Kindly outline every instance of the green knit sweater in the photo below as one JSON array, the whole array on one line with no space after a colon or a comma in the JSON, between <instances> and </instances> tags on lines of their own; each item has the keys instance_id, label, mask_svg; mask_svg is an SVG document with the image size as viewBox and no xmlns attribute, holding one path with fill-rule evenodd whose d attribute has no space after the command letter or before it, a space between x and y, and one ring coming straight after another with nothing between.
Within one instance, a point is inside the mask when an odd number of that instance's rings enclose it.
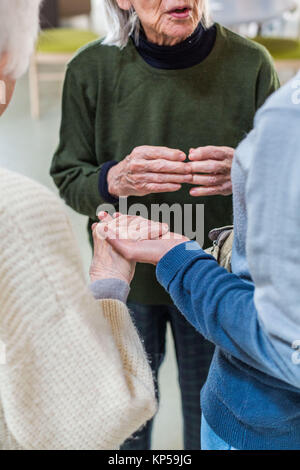
<instances>
[{"instance_id":1,"label":"green knit sweater","mask_svg":"<svg viewBox=\"0 0 300 470\"><path fill-rule=\"evenodd\" d=\"M213 50L203 62L190 68L179 70L164 70L153 68L142 59L131 40L125 49L101 45L101 41L94 42L80 51L68 66L64 89L60 142L54 157L51 172L62 197L76 211L89 217L89 227L95 219L96 208L102 203L98 189L98 181L101 165L110 160L122 161L135 147L143 145L162 146L181 149L188 154L189 149L207 145L236 147L252 128L255 112L279 85L278 79L270 57L264 48L217 25L217 37ZM137 203L144 203L148 208L152 204L192 204L194 209L196 204L205 204L205 246L209 243L206 235L212 228L232 223L232 198L219 196L194 198L189 195L189 185L184 185L179 192L128 198L128 206ZM154 266L138 265L129 300L146 304L171 304L169 296L157 282Z\"/></svg>"}]
</instances>

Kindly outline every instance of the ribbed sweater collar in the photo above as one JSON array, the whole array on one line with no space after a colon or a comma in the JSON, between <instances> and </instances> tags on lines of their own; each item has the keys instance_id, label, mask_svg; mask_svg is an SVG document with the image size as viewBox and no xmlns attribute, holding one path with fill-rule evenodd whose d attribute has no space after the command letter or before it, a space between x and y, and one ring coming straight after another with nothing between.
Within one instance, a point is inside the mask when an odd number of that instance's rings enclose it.
<instances>
[{"instance_id":1,"label":"ribbed sweater collar","mask_svg":"<svg viewBox=\"0 0 300 470\"><path fill-rule=\"evenodd\" d=\"M192 35L182 42L174 46L161 46L148 41L143 31L140 33L138 42L135 42L134 38L132 37L134 43L137 50L144 60L150 65L156 68L163 69L172 70L188 68L198 64L204 60L210 53L215 43L216 37L216 29L215 25L207 29L204 28L201 23L200 23Z\"/></svg>"}]
</instances>

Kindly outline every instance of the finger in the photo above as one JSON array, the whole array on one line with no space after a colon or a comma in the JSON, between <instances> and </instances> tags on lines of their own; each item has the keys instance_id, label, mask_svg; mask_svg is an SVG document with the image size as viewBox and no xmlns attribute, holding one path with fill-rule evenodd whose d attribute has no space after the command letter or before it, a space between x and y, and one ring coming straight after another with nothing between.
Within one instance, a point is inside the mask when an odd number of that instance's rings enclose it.
<instances>
[{"instance_id":1,"label":"finger","mask_svg":"<svg viewBox=\"0 0 300 470\"><path fill-rule=\"evenodd\" d=\"M233 158L234 151L235 150L229 147L206 146L204 147L200 147L196 149L192 149L189 154L189 160L193 161L210 160L223 160L228 158L231 159Z\"/></svg>"},{"instance_id":2,"label":"finger","mask_svg":"<svg viewBox=\"0 0 300 470\"><path fill-rule=\"evenodd\" d=\"M130 223L134 223L138 224L139 223L143 220L147 220L139 216L133 216L125 214L117 213L113 215L114 219L108 223L113 227L111 228L125 226L129 226Z\"/></svg>"},{"instance_id":3,"label":"finger","mask_svg":"<svg viewBox=\"0 0 300 470\"><path fill-rule=\"evenodd\" d=\"M169 228L167 224L163 224L149 220L138 217L133 217L131 221L128 216L126 225L122 224L118 227L116 229L117 236L123 239L129 239L133 240L148 239L159 238L162 234L168 232Z\"/></svg>"},{"instance_id":4,"label":"finger","mask_svg":"<svg viewBox=\"0 0 300 470\"><path fill-rule=\"evenodd\" d=\"M112 231L116 231L116 227L118 227L120 222L119 221L119 217L114 218L107 213L106 212L102 212L98 214L100 221L100 222L97 226L97 233L103 238L106 233L108 230Z\"/></svg>"},{"instance_id":5,"label":"finger","mask_svg":"<svg viewBox=\"0 0 300 470\"><path fill-rule=\"evenodd\" d=\"M121 214L117 222L121 228L128 226L131 230L140 230L146 228L151 232L151 230L159 230L159 233L163 234L169 231L169 227L167 223L162 223L155 221L146 219L140 216L130 216Z\"/></svg>"},{"instance_id":6,"label":"finger","mask_svg":"<svg viewBox=\"0 0 300 470\"><path fill-rule=\"evenodd\" d=\"M206 187L192 188L190 191L190 195L196 197L210 196L221 195L226 196L232 194L232 187L231 183L226 183L226 184L219 186L210 187Z\"/></svg>"},{"instance_id":7,"label":"finger","mask_svg":"<svg viewBox=\"0 0 300 470\"><path fill-rule=\"evenodd\" d=\"M132 175L131 179L137 182L141 181L149 183L177 183L181 184L186 183L191 183L193 177L191 173L183 175L179 174L156 173L138 173L140 174Z\"/></svg>"},{"instance_id":8,"label":"finger","mask_svg":"<svg viewBox=\"0 0 300 470\"><path fill-rule=\"evenodd\" d=\"M118 217L108 222L109 228L111 230L116 232L116 233L121 230L123 231L130 228L132 230L138 230L142 223L148 223L148 220L140 216L131 216L119 213Z\"/></svg>"},{"instance_id":9,"label":"finger","mask_svg":"<svg viewBox=\"0 0 300 470\"><path fill-rule=\"evenodd\" d=\"M192 180L192 184L194 184L200 186L212 186L210 187L216 186L220 186L230 180L230 175L228 175L220 174L222 175L214 174L210 176L208 175L194 174Z\"/></svg>"},{"instance_id":10,"label":"finger","mask_svg":"<svg viewBox=\"0 0 300 470\"><path fill-rule=\"evenodd\" d=\"M191 162L190 164L193 175L195 173L204 173L225 174L229 174L231 171L231 163L226 161L208 160L204 160L206 161L199 161Z\"/></svg>"},{"instance_id":11,"label":"finger","mask_svg":"<svg viewBox=\"0 0 300 470\"><path fill-rule=\"evenodd\" d=\"M182 186L179 184L162 184L150 183L145 185L145 189L144 194L145 195L153 193L162 193L175 192L180 190Z\"/></svg>"},{"instance_id":12,"label":"finger","mask_svg":"<svg viewBox=\"0 0 300 470\"><path fill-rule=\"evenodd\" d=\"M97 236L97 225L99 224L93 224L92 231L92 236L94 241L94 245L95 247L95 243Z\"/></svg>"},{"instance_id":13,"label":"finger","mask_svg":"<svg viewBox=\"0 0 300 470\"><path fill-rule=\"evenodd\" d=\"M136 232L141 224L141 221L147 220L140 217L124 215L119 213L119 216L115 218L110 218L109 220L105 219L99 224L98 231L100 237L106 239L108 235L118 238L126 239L131 238L129 231L131 228L131 232Z\"/></svg>"},{"instance_id":14,"label":"finger","mask_svg":"<svg viewBox=\"0 0 300 470\"><path fill-rule=\"evenodd\" d=\"M186 154L182 151L178 149L173 149L166 147L142 146L144 147L139 147L135 150L141 158L148 160L159 159L164 159L172 161L184 161L186 158Z\"/></svg>"},{"instance_id":15,"label":"finger","mask_svg":"<svg viewBox=\"0 0 300 470\"><path fill-rule=\"evenodd\" d=\"M148 221L144 221L140 226L138 232L139 240L152 239L157 239L169 232L169 228L168 224L161 224L156 222Z\"/></svg>"},{"instance_id":16,"label":"finger","mask_svg":"<svg viewBox=\"0 0 300 470\"><path fill-rule=\"evenodd\" d=\"M156 239L169 231L169 227L168 224L163 224L142 218L138 216L131 216L121 215L117 220L113 220L107 223L101 223L99 229L99 236L106 239L108 237L118 238L124 240Z\"/></svg>"},{"instance_id":17,"label":"finger","mask_svg":"<svg viewBox=\"0 0 300 470\"><path fill-rule=\"evenodd\" d=\"M98 217L101 222L106 221L112 220L112 217L106 212L102 211L98 213Z\"/></svg>"},{"instance_id":18,"label":"finger","mask_svg":"<svg viewBox=\"0 0 300 470\"><path fill-rule=\"evenodd\" d=\"M115 227L113 227L108 223L100 223L100 225L99 223L95 232L94 232L97 236L99 238L102 240L106 240L108 236L109 237L116 238L119 236L118 231L119 229Z\"/></svg>"},{"instance_id":19,"label":"finger","mask_svg":"<svg viewBox=\"0 0 300 470\"><path fill-rule=\"evenodd\" d=\"M130 169L131 173L159 173L178 174L183 175L191 173L190 163L176 162L160 159L154 160L136 160L131 162Z\"/></svg>"}]
</instances>

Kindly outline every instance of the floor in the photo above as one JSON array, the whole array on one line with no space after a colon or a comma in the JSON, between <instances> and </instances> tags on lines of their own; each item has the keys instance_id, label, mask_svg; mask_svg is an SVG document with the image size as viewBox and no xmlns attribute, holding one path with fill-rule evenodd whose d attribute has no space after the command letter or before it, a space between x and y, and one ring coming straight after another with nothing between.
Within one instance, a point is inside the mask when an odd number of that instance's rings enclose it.
<instances>
[{"instance_id":1,"label":"floor","mask_svg":"<svg viewBox=\"0 0 300 470\"><path fill-rule=\"evenodd\" d=\"M39 121L34 121L30 118L29 109L28 82L26 77L18 82L14 98L8 110L1 119L0 132L0 166L19 172L39 181L56 192L56 189L49 175L49 169L52 156L58 140L60 117L60 92L56 83L43 85L42 116ZM154 428L153 439L153 449L158 450L177 450L182 448L182 428L179 392L176 379L177 374L173 344L169 331L168 338L167 356L162 368L160 376L161 396L161 404ZM85 218L66 207L72 222L85 268L87 274L91 257L91 251L87 240L86 223Z\"/></svg>"}]
</instances>

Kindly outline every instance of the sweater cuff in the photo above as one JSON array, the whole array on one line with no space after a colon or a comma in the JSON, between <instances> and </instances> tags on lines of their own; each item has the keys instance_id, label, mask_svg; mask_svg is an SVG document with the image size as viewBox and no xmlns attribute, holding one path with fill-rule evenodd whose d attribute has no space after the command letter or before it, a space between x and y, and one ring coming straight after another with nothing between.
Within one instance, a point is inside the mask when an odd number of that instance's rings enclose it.
<instances>
[{"instance_id":1,"label":"sweater cuff","mask_svg":"<svg viewBox=\"0 0 300 470\"><path fill-rule=\"evenodd\" d=\"M117 204L119 201L119 199L112 196L109 192L108 188L107 175L110 169L114 166L118 164L119 162L113 160L107 162L102 165L99 175L98 186L99 193L103 200L108 203Z\"/></svg>"},{"instance_id":2,"label":"sweater cuff","mask_svg":"<svg viewBox=\"0 0 300 470\"><path fill-rule=\"evenodd\" d=\"M108 299L118 300L126 304L130 289L128 284L124 281L114 278L110 279L104 279L95 281L89 285L91 291L93 295L96 300Z\"/></svg>"},{"instance_id":3,"label":"sweater cuff","mask_svg":"<svg viewBox=\"0 0 300 470\"><path fill-rule=\"evenodd\" d=\"M197 242L193 241L188 241L190 242L185 242L175 247L168 252L159 262L156 269L156 275L158 280L163 287L168 291L171 283L178 271L184 269L184 266L189 264L193 260L199 259L199 255L203 259L215 259L206 253L200 246Z\"/></svg>"}]
</instances>

